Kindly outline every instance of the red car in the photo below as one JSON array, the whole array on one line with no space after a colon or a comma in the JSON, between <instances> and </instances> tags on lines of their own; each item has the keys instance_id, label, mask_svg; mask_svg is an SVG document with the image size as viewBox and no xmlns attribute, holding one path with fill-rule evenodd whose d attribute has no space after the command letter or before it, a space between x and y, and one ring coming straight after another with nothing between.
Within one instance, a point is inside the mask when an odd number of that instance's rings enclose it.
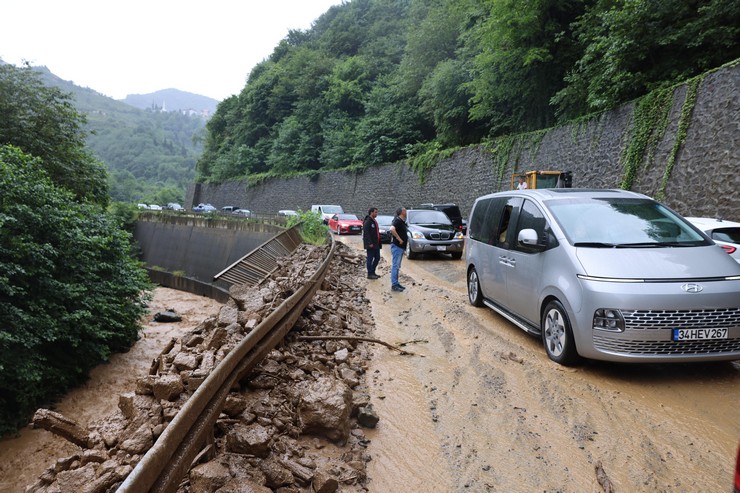
<instances>
[{"instance_id":1,"label":"red car","mask_svg":"<svg viewBox=\"0 0 740 493\"><path fill-rule=\"evenodd\" d=\"M341 214L334 214L328 221L328 227L338 235L345 234L362 234L363 222L353 214L339 213Z\"/></svg>"}]
</instances>

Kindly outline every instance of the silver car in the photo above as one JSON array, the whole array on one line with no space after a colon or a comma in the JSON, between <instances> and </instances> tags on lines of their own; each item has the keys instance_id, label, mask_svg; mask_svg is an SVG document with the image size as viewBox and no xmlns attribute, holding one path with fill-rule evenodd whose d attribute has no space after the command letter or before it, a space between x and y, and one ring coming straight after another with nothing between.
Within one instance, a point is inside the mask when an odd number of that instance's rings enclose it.
<instances>
[{"instance_id":1,"label":"silver car","mask_svg":"<svg viewBox=\"0 0 740 493\"><path fill-rule=\"evenodd\" d=\"M622 190L539 189L496 193L477 198L468 225L466 256L468 294L471 305L490 307L524 330L541 338L550 359L561 364L574 364L581 358L628 362L679 362L733 360L740 359L740 265L704 234L675 212L644 195Z\"/></svg>"}]
</instances>

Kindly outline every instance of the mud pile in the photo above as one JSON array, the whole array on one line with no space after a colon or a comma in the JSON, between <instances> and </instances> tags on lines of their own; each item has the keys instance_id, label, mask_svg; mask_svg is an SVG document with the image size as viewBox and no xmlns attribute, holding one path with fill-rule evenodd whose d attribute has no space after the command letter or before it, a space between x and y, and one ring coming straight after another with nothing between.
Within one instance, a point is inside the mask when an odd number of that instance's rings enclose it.
<instances>
[{"instance_id":1,"label":"mud pile","mask_svg":"<svg viewBox=\"0 0 740 493\"><path fill-rule=\"evenodd\" d=\"M340 244L318 293L281 344L269 353L259 366L232 389L214 429L212 443L205 447L177 491L184 492L314 492L321 493L366 491L367 440L361 426L374 426L378 419L372 409L365 382L366 363L370 357L369 346L358 339L369 337L374 325L365 293L364 260L344 244ZM134 390L120 395L117 412L85 429L71 419L47 410L39 410L34 418L35 425L51 430L82 447L79 453L56 460L26 492L98 492L115 491L171 422L185 402L232 348L313 274L324 259L328 248L301 245L292 256L280 260L278 270L258 287L232 286L231 298L217 314L204 320L184 337L173 339L152 363L149 374L138 379Z\"/></svg>"}]
</instances>

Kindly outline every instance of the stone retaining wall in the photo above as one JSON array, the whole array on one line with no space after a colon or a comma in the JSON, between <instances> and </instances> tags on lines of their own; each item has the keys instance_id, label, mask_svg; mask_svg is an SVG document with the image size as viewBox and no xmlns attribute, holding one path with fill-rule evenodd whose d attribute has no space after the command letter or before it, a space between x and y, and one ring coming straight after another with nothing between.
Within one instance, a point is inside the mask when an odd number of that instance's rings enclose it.
<instances>
[{"instance_id":1,"label":"stone retaining wall","mask_svg":"<svg viewBox=\"0 0 740 493\"><path fill-rule=\"evenodd\" d=\"M508 188L511 173L516 171L541 170L572 171L573 187L596 188L618 188L624 174L620 157L628 141L633 104L628 104L587 121L551 129L543 135L525 136L511 154L500 177L494 155L480 146L462 149L430 170L423 181L406 163L391 163L358 173L342 172L326 172L312 178L273 179L255 187L248 187L246 182L230 182L217 185L195 184L189 188L186 202L190 207L200 202L210 202L215 206L234 205L260 212L273 213L280 209L309 209L312 204L341 204L346 211L363 216L369 207L376 206L384 213L390 213L399 206L411 207L426 202L456 202L466 216L477 196ZM740 128L740 98L738 90L740 65L708 74L700 85L685 143L678 154L662 201L685 216L718 216L740 222ZM652 196L657 194L670 152L675 141L679 118L687 91L686 85L675 89L669 124L663 138L639 169L632 190Z\"/></svg>"}]
</instances>

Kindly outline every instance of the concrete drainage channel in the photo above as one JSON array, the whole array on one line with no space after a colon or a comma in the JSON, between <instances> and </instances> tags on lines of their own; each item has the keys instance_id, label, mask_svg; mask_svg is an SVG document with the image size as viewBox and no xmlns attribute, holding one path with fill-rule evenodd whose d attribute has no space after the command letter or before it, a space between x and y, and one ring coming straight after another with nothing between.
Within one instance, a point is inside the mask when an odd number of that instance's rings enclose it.
<instances>
[{"instance_id":1,"label":"concrete drainage channel","mask_svg":"<svg viewBox=\"0 0 740 493\"><path fill-rule=\"evenodd\" d=\"M336 245L332 238L332 245L318 269L302 287L278 306L235 347L208 376L181 409L117 491L124 493L136 493L144 491L159 492L175 491L199 453L209 442L217 419L232 386L250 372L283 338L293 326L310 302L324 278L327 269L334 255Z\"/></svg>"}]
</instances>

